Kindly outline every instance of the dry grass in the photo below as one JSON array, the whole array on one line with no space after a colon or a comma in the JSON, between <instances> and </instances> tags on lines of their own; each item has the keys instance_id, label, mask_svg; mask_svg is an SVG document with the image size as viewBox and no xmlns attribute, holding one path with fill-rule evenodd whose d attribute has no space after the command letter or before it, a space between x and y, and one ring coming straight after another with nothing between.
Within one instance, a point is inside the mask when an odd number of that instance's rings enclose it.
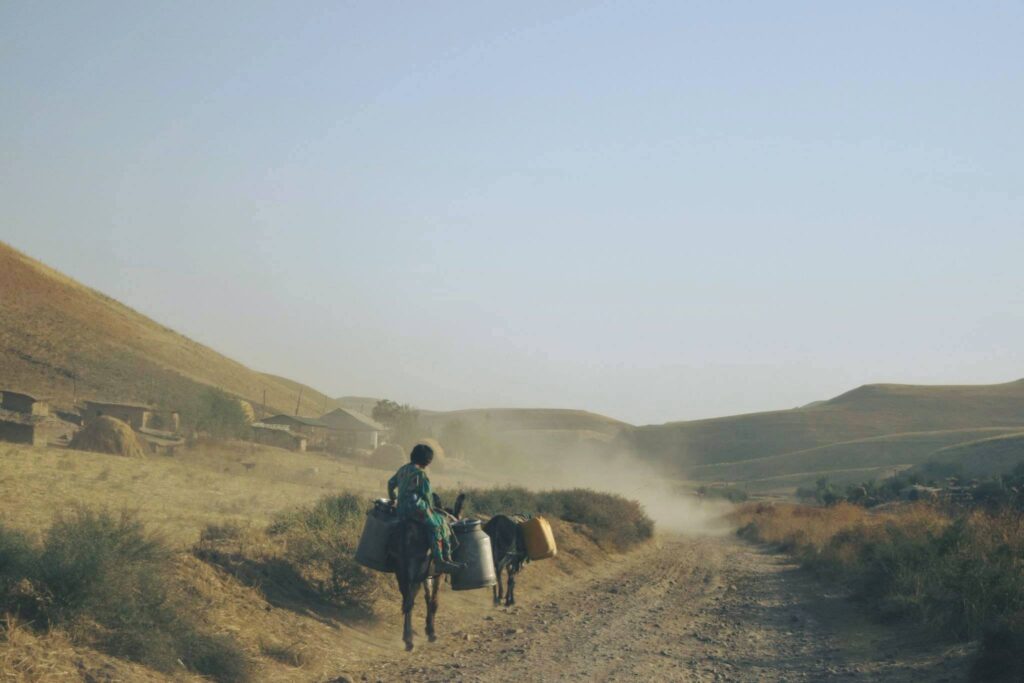
<instances>
[{"instance_id":1,"label":"dry grass","mask_svg":"<svg viewBox=\"0 0 1024 683\"><path fill-rule=\"evenodd\" d=\"M100 416L90 422L82 429L75 434L70 443L72 449L89 451L131 457L144 457L144 452L134 432L130 426L121 420L108 416Z\"/></svg>"},{"instance_id":2,"label":"dry grass","mask_svg":"<svg viewBox=\"0 0 1024 683\"><path fill-rule=\"evenodd\" d=\"M0 683L48 683L54 681L130 681L144 683L166 681L167 677L141 665L103 655L88 648L73 645L62 631L55 630L45 634L38 633L12 616L6 616L0 624ZM206 680L182 671L176 678L181 681L200 681Z\"/></svg>"},{"instance_id":3,"label":"dry grass","mask_svg":"<svg viewBox=\"0 0 1024 683\"><path fill-rule=\"evenodd\" d=\"M844 503L829 507L816 507L785 503L752 503L741 506L730 516L740 529L741 534L760 541L777 545L788 551L821 553L833 539L844 532L855 530L868 534L885 527L914 530L924 533L936 533L947 527L951 520L934 508L924 504L905 506L889 512L873 513L860 506Z\"/></svg>"},{"instance_id":4,"label":"dry grass","mask_svg":"<svg viewBox=\"0 0 1024 683\"><path fill-rule=\"evenodd\" d=\"M55 512L79 504L94 508L134 510L147 527L159 532L174 547L174 582L187 588L206 632L233 636L256 667L255 680L274 682L327 680L401 649L399 601L392 581L386 581L375 605L380 623L348 622L340 611L308 601L268 600L260 585L249 585L188 552L204 532L236 540L229 550L251 558L283 556L279 537L270 548L264 530L281 512L311 506L325 496L350 491L366 499L382 496L392 471L309 453L295 453L241 443L204 443L175 457L158 456L136 459L79 451L0 444L0 516L5 526L39 537L52 524ZM169 680L152 670L70 642L58 631L46 635L21 630L0 638L0 681L60 680L59 674L74 680L90 671L96 680ZM558 561L540 563L523 576L525 591L536 594L554 590L603 557L581 526L556 522L560 553ZM478 621L491 610L489 597L476 590L446 595L443 618L447 630ZM457 480L440 472L431 476L438 486L462 488ZM183 673L174 680L200 680ZM301 639L301 649L291 646Z\"/></svg>"},{"instance_id":5,"label":"dry grass","mask_svg":"<svg viewBox=\"0 0 1024 683\"><path fill-rule=\"evenodd\" d=\"M733 514L743 536L755 540L772 543L795 555L804 565L850 588L854 596L868 604L879 618L913 620L948 637L960 639L982 639L974 674L978 680L1024 680L1024 665L1019 656L1024 643L1024 516L1009 508L995 514L975 510L952 518L936 507L925 504L898 506L884 512L871 512L846 503L822 509L788 504L747 504Z\"/></svg>"},{"instance_id":6,"label":"dry grass","mask_svg":"<svg viewBox=\"0 0 1024 683\"><path fill-rule=\"evenodd\" d=\"M311 503L326 495L348 490L372 497L386 496L386 481L394 471L327 457L316 453L297 453L240 442L221 444L202 444L175 457L155 456L135 460L90 452L0 444L0 485L6 494L0 499L0 514L8 525L28 531L39 531L49 526L55 511L77 504L93 507L136 510L146 525L159 530L178 548L190 548L206 525L232 522L245 525L266 526L280 510ZM457 486L457 481L440 473L432 475L438 485Z\"/></svg>"}]
</instances>

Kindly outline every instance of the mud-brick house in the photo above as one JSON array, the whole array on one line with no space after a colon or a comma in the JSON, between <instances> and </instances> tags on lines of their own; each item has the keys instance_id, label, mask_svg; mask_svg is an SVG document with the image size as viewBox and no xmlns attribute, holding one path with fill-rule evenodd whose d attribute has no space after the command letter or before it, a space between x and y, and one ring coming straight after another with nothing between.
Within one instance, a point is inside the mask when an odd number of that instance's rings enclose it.
<instances>
[{"instance_id":1,"label":"mud-brick house","mask_svg":"<svg viewBox=\"0 0 1024 683\"><path fill-rule=\"evenodd\" d=\"M251 424L252 434L252 440L257 443L302 452L307 451L307 437L301 434L293 433L287 425L258 422Z\"/></svg>"},{"instance_id":2,"label":"mud-brick house","mask_svg":"<svg viewBox=\"0 0 1024 683\"><path fill-rule=\"evenodd\" d=\"M382 441L386 428L370 418L356 411L343 408L339 408L322 416L319 420L329 428L327 435L327 448L331 450L346 448L355 448L372 450L377 448Z\"/></svg>"},{"instance_id":3,"label":"mud-brick house","mask_svg":"<svg viewBox=\"0 0 1024 683\"><path fill-rule=\"evenodd\" d=\"M0 409L6 410L16 413L44 417L49 415L49 404L44 400L27 394L5 390L0 393Z\"/></svg>"},{"instance_id":4,"label":"mud-brick house","mask_svg":"<svg viewBox=\"0 0 1024 683\"><path fill-rule=\"evenodd\" d=\"M160 410L153 406L142 404L105 402L89 400L85 402L85 407L82 413L83 421L87 422L102 415L113 417L126 422L136 431L149 430L158 430L163 432L176 433L180 431L180 417L177 411Z\"/></svg>"},{"instance_id":5,"label":"mud-brick house","mask_svg":"<svg viewBox=\"0 0 1024 683\"><path fill-rule=\"evenodd\" d=\"M47 418L9 411L0 412L0 441L38 446L47 446L49 439L49 431Z\"/></svg>"},{"instance_id":6,"label":"mud-brick house","mask_svg":"<svg viewBox=\"0 0 1024 683\"><path fill-rule=\"evenodd\" d=\"M62 423L51 417L48 402L25 393L3 390L0 394L0 441L38 446L46 446L57 431L55 427Z\"/></svg>"},{"instance_id":7,"label":"mud-brick house","mask_svg":"<svg viewBox=\"0 0 1024 683\"><path fill-rule=\"evenodd\" d=\"M264 424L283 425L289 428L292 433L304 436L307 440L307 445L310 450L324 450L327 445L328 426L316 418L279 414L264 419L260 422Z\"/></svg>"}]
</instances>

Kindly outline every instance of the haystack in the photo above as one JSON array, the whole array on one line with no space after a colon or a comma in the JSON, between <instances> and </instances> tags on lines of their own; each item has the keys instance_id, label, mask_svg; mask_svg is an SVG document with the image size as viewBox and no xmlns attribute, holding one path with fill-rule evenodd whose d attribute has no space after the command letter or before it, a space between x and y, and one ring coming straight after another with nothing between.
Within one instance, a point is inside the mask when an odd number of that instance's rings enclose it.
<instances>
[{"instance_id":1,"label":"haystack","mask_svg":"<svg viewBox=\"0 0 1024 683\"><path fill-rule=\"evenodd\" d=\"M238 403L244 416L245 420L249 425L256 421L254 409L251 403L242 399L238 399Z\"/></svg>"},{"instance_id":2,"label":"haystack","mask_svg":"<svg viewBox=\"0 0 1024 683\"><path fill-rule=\"evenodd\" d=\"M370 456L370 462L379 467L386 468L397 468L408 462L408 457L400 445L390 443L386 443L377 447Z\"/></svg>"},{"instance_id":3,"label":"haystack","mask_svg":"<svg viewBox=\"0 0 1024 683\"><path fill-rule=\"evenodd\" d=\"M145 454L134 432L128 424L118 419L108 416L99 416L84 426L72 439L69 446L74 449L113 454L131 457L141 457Z\"/></svg>"},{"instance_id":4,"label":"haystack","mask_svg":"<svg viewBox=\"0 0 1024 683\"><path fill-rule=\"evenodd\" d=\"M433 451L434 454L433 465L443 465L446 458L444 450L439 441L433 438L420 438L417 443L420 444L424 444L430 447Z\"/></svg>"}]
</instances>

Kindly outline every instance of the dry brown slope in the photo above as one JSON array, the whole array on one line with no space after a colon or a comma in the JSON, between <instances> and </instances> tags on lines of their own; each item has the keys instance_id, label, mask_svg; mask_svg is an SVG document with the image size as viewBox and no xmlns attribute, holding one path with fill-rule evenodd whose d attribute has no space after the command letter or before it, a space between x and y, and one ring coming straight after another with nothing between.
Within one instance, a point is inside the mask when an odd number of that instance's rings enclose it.
<instances>
[{"instance_id":1,"label":"dry brown slope","mask_svg":"<svg viewBox=\"0 0 1024 683\"><path fill-rule=\"evenodd\" d=\"M268 407L281 410L294 409L299 385L254 371L197 342L187 338L99 292L89 288L0 242L0 386L42 394L66 403L73 397L72 375L77 376L79 398L85 396L159 402L185 401L207 384L258 403L266 389ZM306 386L303 390L303 404L314 415L331 406L330 398Z\"/></svg>"},{"instance_id":2,"label":"dry brown slope","mask_svg":"<svg viewBox=\"0 0 1024 683\"><path fill-rule=\"evenodd\" d=\"M920 386L885 384L863 386L831 400L796 409L641 427L626 434L625 443L650 460L679 467L724 463L734 463L883 435L962 429L1018 426L1024 414L1024 379L1003 384L970 386Z\"/></svg>"},{"instance_id":3,"label":"dry brown slope","mask_svg":"<svg viewBox=\"0 0 1024 683\"><path fill-rule=\"evenodd\" d=\"M475 425L486 426L494 432L547 431L589 431L612 436L631 426L613 418L582 410L527 408L494 408L492 409L473 409L439 412L424 412L421 418L426 424L439 428L450 422L459 421Z\"/></svg>"}]
</instances>

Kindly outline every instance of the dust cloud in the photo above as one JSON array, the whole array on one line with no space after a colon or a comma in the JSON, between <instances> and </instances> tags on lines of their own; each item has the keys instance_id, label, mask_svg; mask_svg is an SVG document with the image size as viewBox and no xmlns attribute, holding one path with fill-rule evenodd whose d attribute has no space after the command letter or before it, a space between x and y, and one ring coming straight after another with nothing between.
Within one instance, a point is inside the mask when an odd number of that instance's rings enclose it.
<instances>
[{"instance_id":1,"label":"dust cloud","mask_svg":"<svg viewBox=\"0 0 1024 683\"><path fill-rule=\"evenodd\" d=\"M639 501L656 524L658 530L693 535L725 535L733 530L726 516L733 508L732 504L721 499L709 500L697 496L687 482L669 477L631 453L581 445L569 452L563 451L544 458L537 458L529 471L521 471L509 477L507 483L538 490L561 488L587 488L616 494Z\"/></svg>"}]
</instances>

